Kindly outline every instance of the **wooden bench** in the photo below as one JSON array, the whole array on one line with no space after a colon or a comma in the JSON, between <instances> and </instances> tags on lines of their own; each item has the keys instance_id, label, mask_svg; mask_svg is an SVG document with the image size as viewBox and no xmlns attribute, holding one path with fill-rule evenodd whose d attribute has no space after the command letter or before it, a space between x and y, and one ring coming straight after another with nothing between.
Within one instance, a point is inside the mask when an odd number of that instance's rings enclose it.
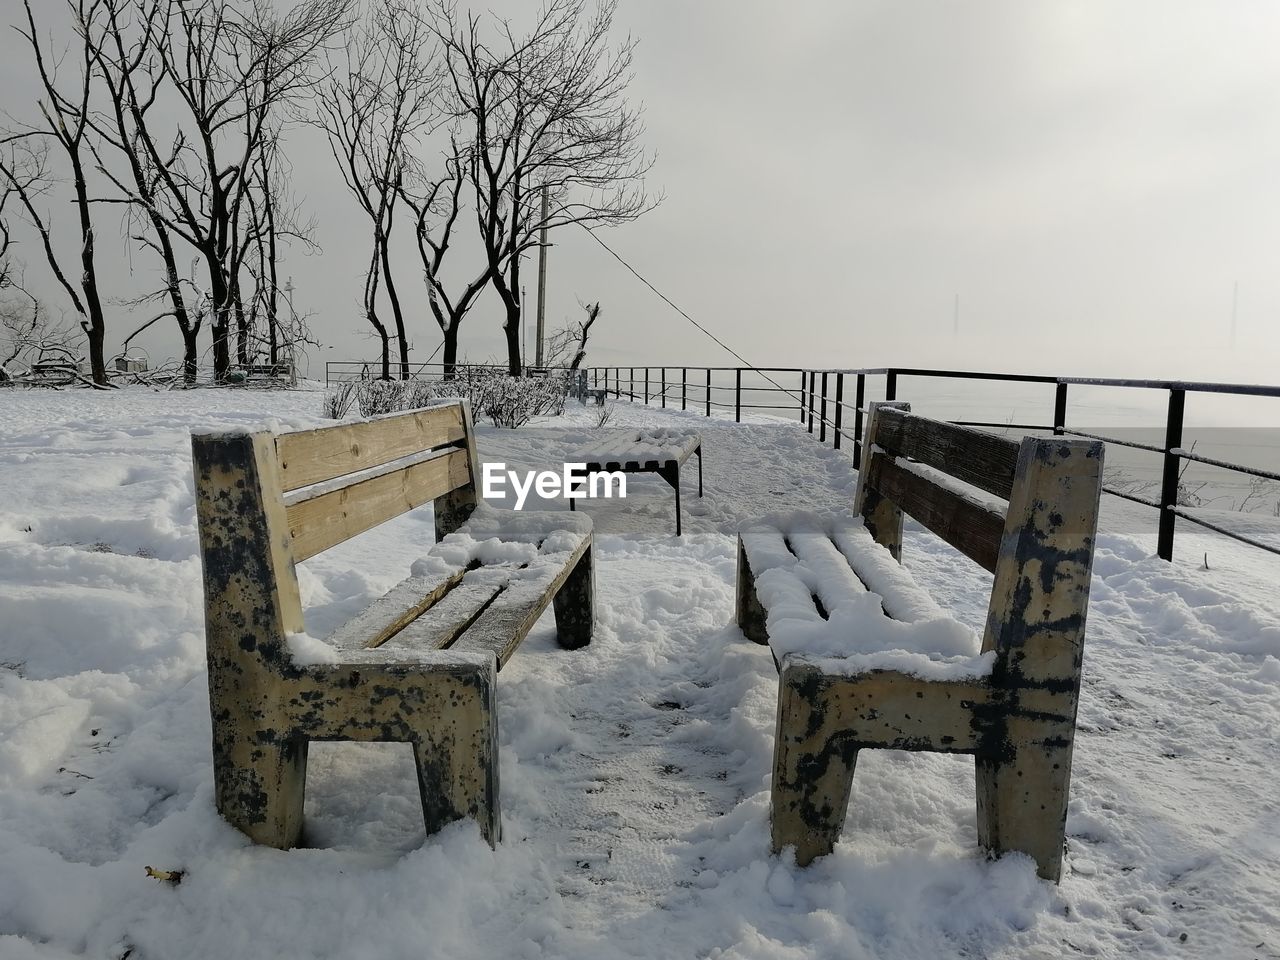
<instances>
[{"instance_id":1,"label":"wooden bench","mask_svg":"<svg viewBox=\"0 0 1280 960\"><path fill-rule=\"evenodd\" d=\"M820 595L834 579L821 577L823 565L844 565L884 600L870 615L903 618L937 606L906 573L884 559L900 561L904 512L995 575L981 647L990 668L965 677L929 678L926 671L911 672L790 652L778 658L780 678L771 803L773 850L794 846L801 866L832 850L844 823L857 754L861 749L878 748L972 754L976 760L978 841L992 856L1019 850L1034 858L1040 876L1057 882L1060 877L1076 712L1103 460L1102 443L1026 437L1019 443L992 434L910 415L908 404L872 404L854 506L862 521L861 536L788 543L788 531L760 524L739 536L736 620L748 637L764 644L785 618L769 609L769 595L795 597L797 570L816 582L813 618L826 619L842 597ZM898 578L885 590L886 568Z\"/></svg>"},{"instance_id":2,"label":"wooden bench","mask_svg":"<svg viewBox=\"0 0 1280 960\"><path fill-rule=\"evenodd\" d=\"M590 519L560 513L513 515L477 504L477 462L471 415L465 402L454 402L366 421L289 433L231 431L193 435L192 448L204 583L216 805L221 815L255 841L281 848L295 846L300 837L308 743L312 740L398 741L413 744L427 832L463 817L475 818L490 845L500 838L495 694L496 674L548 605L554 603L560 646L581 647L590 641L595 620ZM413 574L334 633L326 646L304 636L304 623L295 565L406 511L432 501L438 542L414 567Z\"/></svg>"},{"instance_id":3,"label":"wooden bench","mask_svg":"<svg viewBox=\"0 0 1280 960\"><path fill-rule=\"evenodd\" d=\"M702 448L700 435L694 432L660 428L637 431L623 432L600 444L580 450L574 455L573 462L585 462L587 474L602 472L645 473L656 473L672 487L675 493L676 523L676 536L682 533L681 509L680 466L692 455L696 454L698 459L698 496L703 497ZM576 500L571 498L569 502L571 511L576 509Z\"/></svg>"}]
</instances>

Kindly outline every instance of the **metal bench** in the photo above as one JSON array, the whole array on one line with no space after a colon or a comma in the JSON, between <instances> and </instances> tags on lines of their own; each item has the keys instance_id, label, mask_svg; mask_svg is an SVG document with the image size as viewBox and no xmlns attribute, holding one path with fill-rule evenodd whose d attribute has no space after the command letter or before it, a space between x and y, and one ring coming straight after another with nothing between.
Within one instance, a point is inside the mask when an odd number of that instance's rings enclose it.
<instances>
[{"instance_id":1,"label":"metal bench","mask_svg":"<svg viewBox=\"0 0 1280 960\"><path fill-rule=\"evenodd\" d=\"M574 462L586 462L586 474L619 471L626 473L656 473L672 487L675 493L676 523L676 536L682 534L680 477L680 467L692 455L696 454L698 459L698 496L703 497L702 444L700 435L693 432L668 429L622 432L603 443L579 450L574 456ZM576 498L569 500L571 511L576 509Z\"/></svg>"},{"instance_id":2,"label":"metal bench","mask_svg":"<svg viewBox=\"0 0 1280 960\"><path fill-rule=\"evenodd\" d=\"M590 643L594 620L591 520L562 513L513 515L477 505L477 461L471 417L466 402L452 402L382 418L290 433L232 431L194 435L192 445L204 585L216 806L223 817L257 842L288 849L300 840L308 743L312 740L398 741L413 744L425 824L429 833L458 818L473 817L490 845L500 839L495 676L549 604L554 603L560 645L571 649ZM304 625L295 565L391 518L432 501L437 540L410 576L334 633L318 662L294 652ZM482 545L496 538L519 546L500 549L504 562L486 562Z\"/></svg>"},{"instance_id":3,"label":"metal bench","mask_svg":"<svg viewBox=\"0 0 1280 960\"><path fill-rule=\"evenodd\" d=\"M843 827L858 751L875 748L972 754L976 760L978 841L992 855L1021 850L1034 858L1041 878L1060 879L1073 741L1103 461L1102 443L1028 437L1018 441L909 414L909 404L872 404L854 506L865 528L860 539L850 536L800 544L788 541L789 530L762 525L747 528L739 538L736 622L755 642L770 643L771 618L764 577L785 578L789 568L804 561L815 583L813 617L822 619L842 598L820 595L832 579L820 577L822 564L839 564L884 598L875 615L912 620L911 608L937 607L903 571L891 592L882 588L887 558L900 562L904 511L994 575L981 651L994 653L989 674L958 679L931 679L901 670L853 666L792 652L777 657L780 685L771 800L772 841L775 852L794 845L799 865L831 852Z\"/></svg>"}]
</instances>

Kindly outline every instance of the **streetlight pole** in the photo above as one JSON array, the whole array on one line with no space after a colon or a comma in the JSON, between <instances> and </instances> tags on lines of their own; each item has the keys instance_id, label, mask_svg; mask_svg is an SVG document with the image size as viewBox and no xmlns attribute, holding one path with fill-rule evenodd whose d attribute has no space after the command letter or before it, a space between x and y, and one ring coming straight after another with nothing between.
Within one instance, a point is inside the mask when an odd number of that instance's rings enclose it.
<instances>
[{"instance_id":1,"label":"streetlight pole","mask_svg":"<svg viewBox=\"0 0 1280 960\"><path fill-rule=\"evenodd\" d=\"M549 214L549 198L547 185L543 184L541 191L541 220L539 254L539 274L536 337L536 366L540 368L544 365L544 334L547 248L547 221Z\"/></svg>"}]
</instances>

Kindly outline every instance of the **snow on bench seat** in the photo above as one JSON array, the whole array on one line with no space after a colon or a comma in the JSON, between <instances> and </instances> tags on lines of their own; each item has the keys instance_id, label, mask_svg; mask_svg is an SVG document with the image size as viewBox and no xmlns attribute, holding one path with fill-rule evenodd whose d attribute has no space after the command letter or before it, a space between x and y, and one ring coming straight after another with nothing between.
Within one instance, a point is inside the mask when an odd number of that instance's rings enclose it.
<instances>
[{"instance_id":1,"label":"snow on bench seat","mask_svg":"<svg viewBox=\"0 0 1280 960\"><path fill-rule=\"evenodd\" d=\"M601 442L581 448L573 454L573 461L597 465L605 469L639 470L667 464L681 464L701 446L701 436L695 432L666 428L649 428L641 430L619 433Z\"/></svg>"},{"instance_id":2,"label":"snow on bench seat","mask_svg":"<svg viewBox=\"0 0 1280 960\"><path fill-rule=\"evenodd\" d=\"M975 632L946 613L892 556L872 539L860 516L800 512L767 516L740 530L742 545L755 578L756 594L766 613L769 644L777 659L793 654L820 661L828 672L851 673L874 669L893 669L934 680L989 675L995 654L979 654L980 641Z\"/></svg>"},{"instance_id":3,"label":"snow on bench seat","mask_svg":"<svg viewBox=\"0 0 1280 960\"><path fill-rule=\"evenodd\" d=\"M511 655L519 642L591 542L592 525L589 517L559 512L503 512L481 502L470 518L413 564L410 575L334 632L326 641L330 647L344 650L375 647L389 651L434 648L458 651L493 650L501 667ZM296 636L290 640L296 656L316 656L316 647Z\"/></svg>"}]
</instances>

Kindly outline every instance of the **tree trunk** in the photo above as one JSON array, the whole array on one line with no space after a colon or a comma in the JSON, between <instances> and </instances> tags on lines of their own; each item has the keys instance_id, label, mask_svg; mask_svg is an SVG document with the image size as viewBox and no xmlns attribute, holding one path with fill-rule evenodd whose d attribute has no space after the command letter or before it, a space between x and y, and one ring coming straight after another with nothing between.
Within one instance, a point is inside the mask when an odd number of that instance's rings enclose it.
<instances>
[{"instance_id":1,"label":"tree trunk","mask_svg":"<svg viewBox=\"0 0 1280 960\"><path fill-rule=\"evenodd\" d=\"M211 329L215 380L219 383L225 383L230 371L230 323L231 303L230 293L220 261L215 251L211 253L206 251L205 256L209 271L211 300Z\"/></svg>"},{"instance_id":2,"label":"tree trunk","mask_svg":"<svg viewBox=\"0 0 1280 960\"><path fill-rule=\"evenodd\" d=\"M382 237L379 246L379 256L387 294L392 310L398 341L400 368L399 375L401 379L409 379L409 361L407 340L402 309L392 275L388 251L390 237Z\"/></svg>"},{"instance_id":3,"label":"tree trunk","mask_svg":"<svg viewBox=\"0 0 1280 960\"><path fill-rule=\"evenodd\" d=\"M510 376L517 377L522 374L522 364L519 323L519 311L518 306L514 311L514 319L509 305L507 316L507 321L504 325L504 331L506 335L508 352L508 368Z\"/></svg>"},{"instance_id":4,"label":"tree trunk","mask_svg":"<svg viewBox=\"0 0 1280 960\"><path fill-rule=\"evenodd\" d=\"M249 361L248 347L249 327L243 305L238 277L233 279L231 291L236 325L236 349L237 361L242 367L248 365Z\"/></svg>"},{"instance_id":5,"label":"tree trunk","mask_svg":"<svg viewBox=\"0 0 1280 960\"><path fill-rule=\"evenodd\" d=\"M455 379L458 348L458 325L455 321L442 331L444 340L443 347L443 362L444 368L443 379L450 380Z\"/></svg>"},{"instance_id":6,"label":"tree trunk","mask_svg":"<svg viewBox=\"0 0 1280 960\"><path fill-rule=\"evenodd\" d=\"M191 386L196 383L198 371L198 341L199 327L192 329L188 327L182 329L184 348L183 371L184 382Z\"/></svg>"},{"instance_id":7,"label":"tree trunk","mask_svg":"<svg viewBox=\"0 0 1280 960\"><path fill-rule=\"evenodd\" d=\"M82 324L87 336L93 382L100 386L108 386L104 352L105 332L105 320L97 283L95 260L95 240L85 178L78 157L73 157L72 162L76 200L79 215L82 239L81 254L82 273L81 284L85 297L85 304L88 315L87 322Z\"/></svg>"}]
</instances>

